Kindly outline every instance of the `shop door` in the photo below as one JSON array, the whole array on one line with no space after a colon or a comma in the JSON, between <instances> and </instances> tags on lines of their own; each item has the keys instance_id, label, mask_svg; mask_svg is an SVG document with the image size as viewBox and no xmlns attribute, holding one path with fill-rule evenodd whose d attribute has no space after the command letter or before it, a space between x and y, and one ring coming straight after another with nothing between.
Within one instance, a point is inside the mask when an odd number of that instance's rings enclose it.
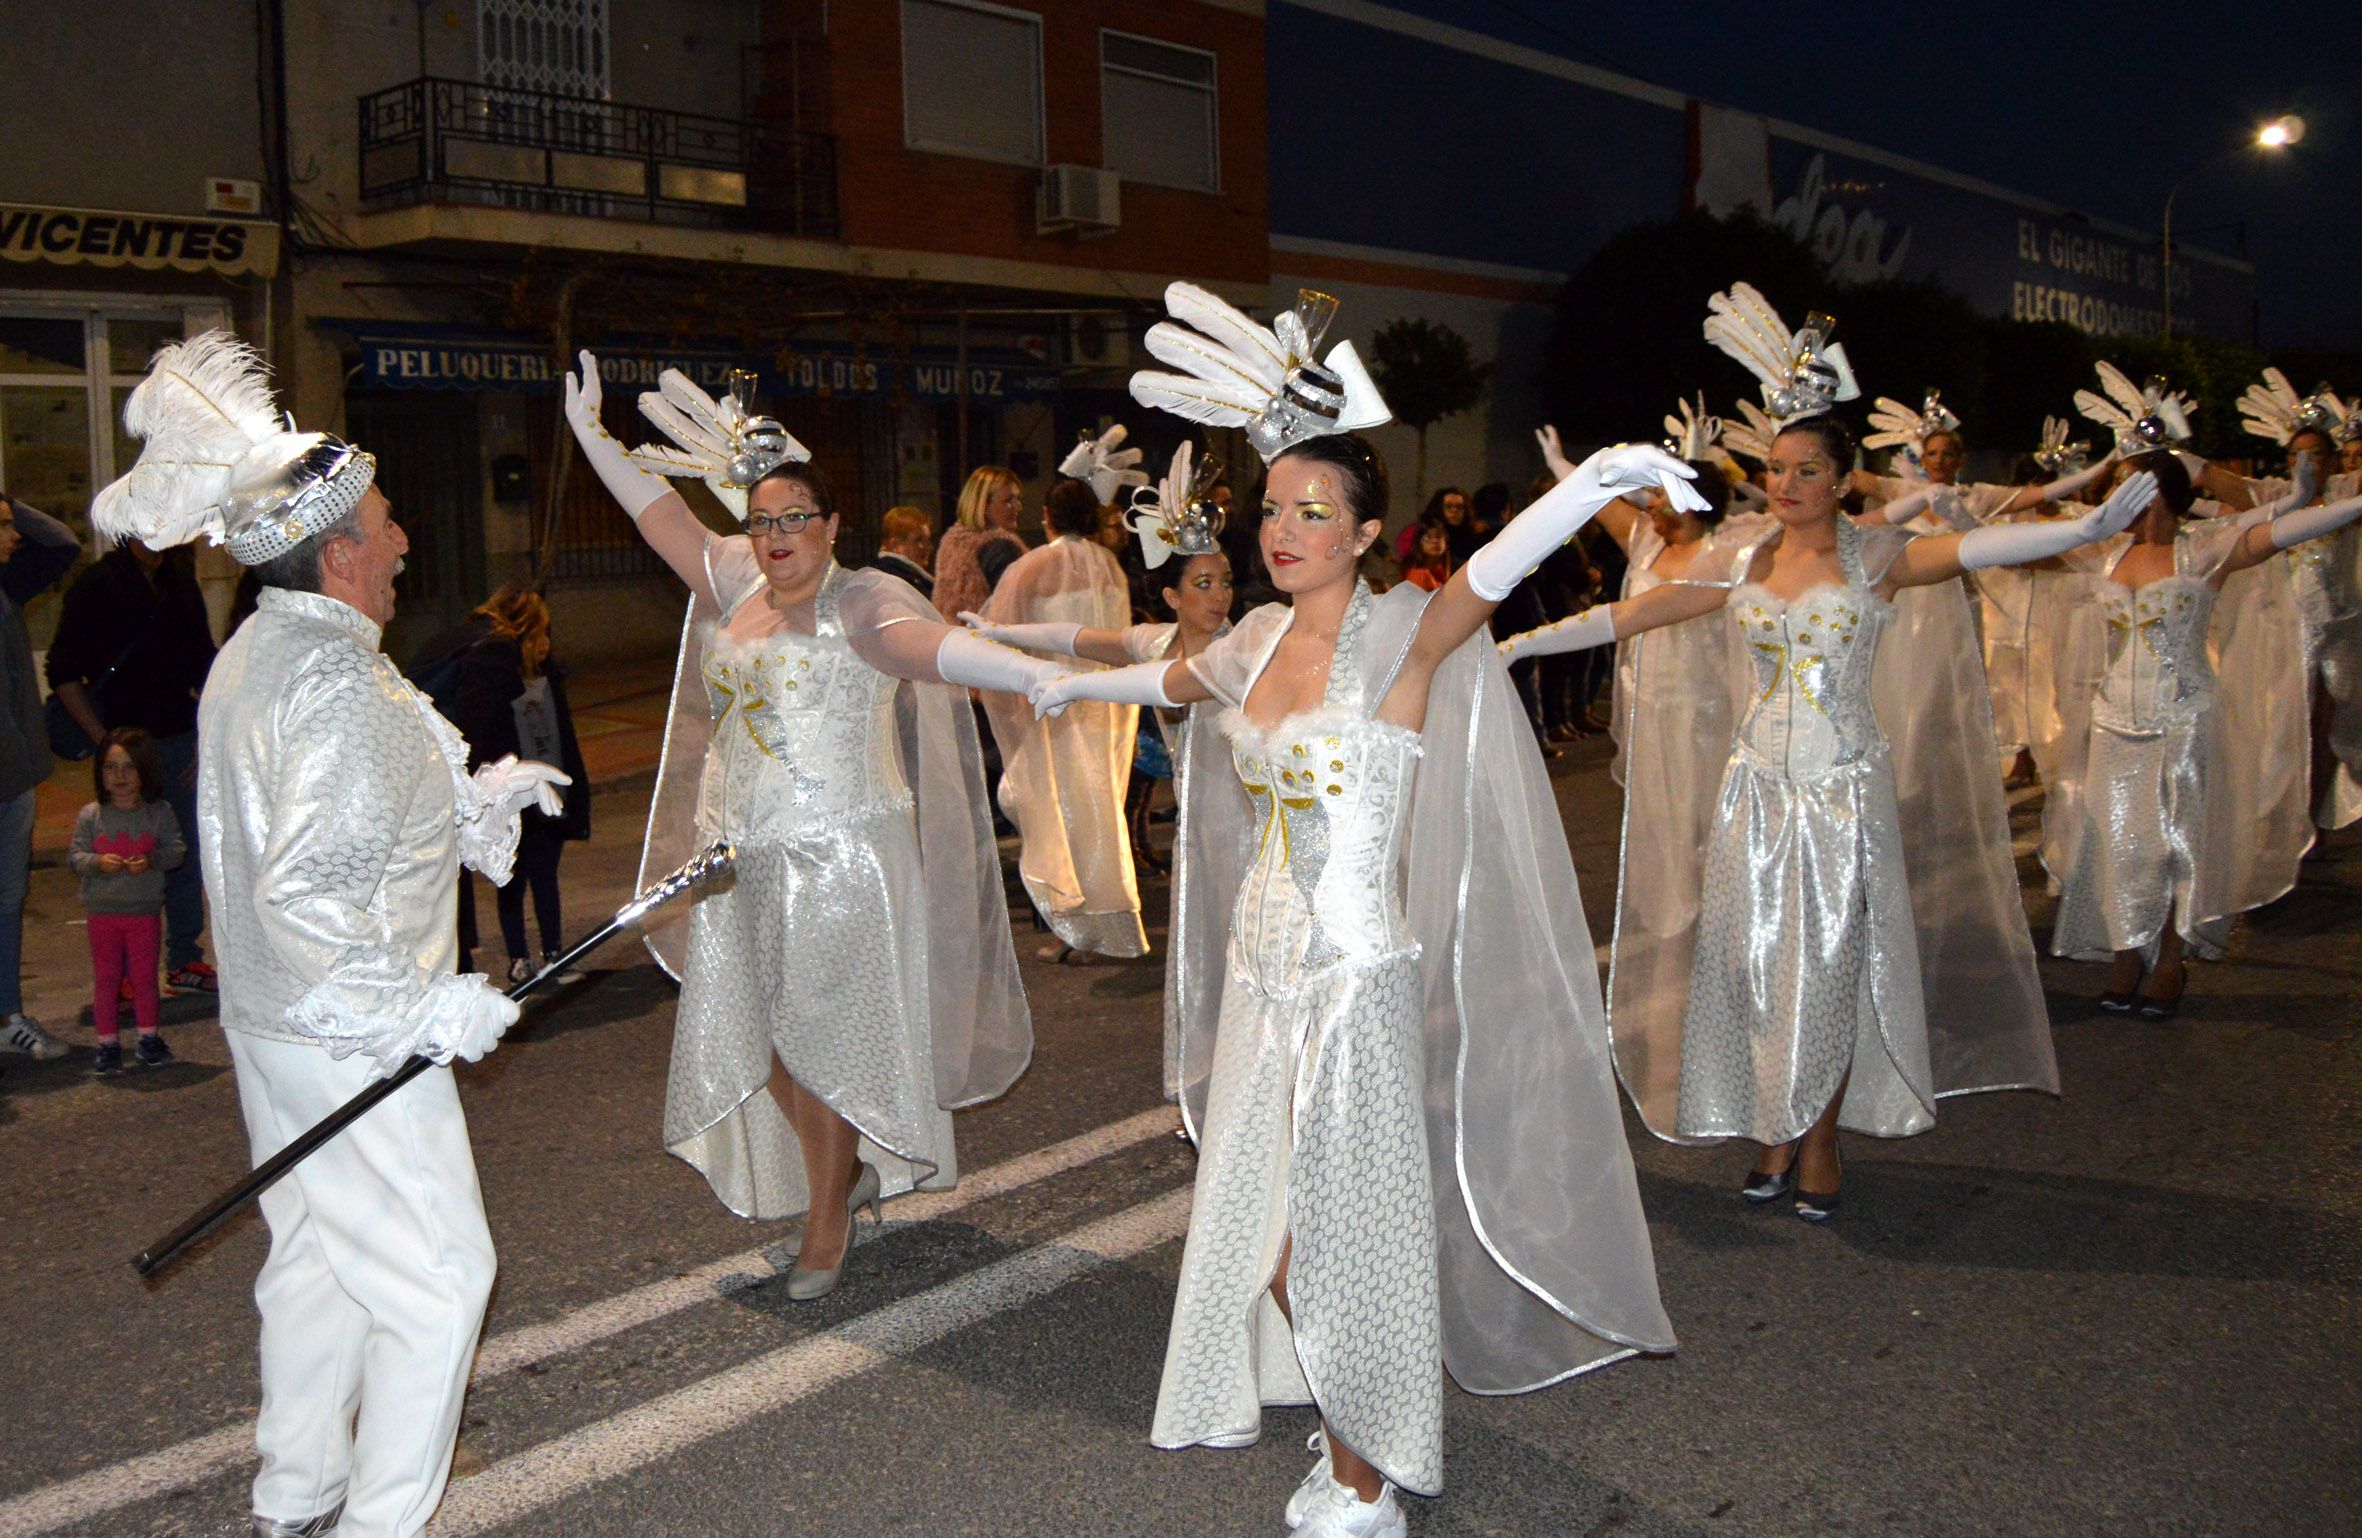
<instances>
[{"instance_id":1,"label":"shop door","mask_svg":"<svg viewBox=\"0 0 2362 1538\"><path fill-rule=\"evenodd\" d=\"M356 395L348 401L349 437L378 458L377 487L387 495L410 543L404 571L397 583L397 612L385 638L385 651L398 663L404 663L422 641L458 622L486 596L483 520L484 472L479 449L479 424L474 402L464 395Z\"/></svg>"}]
</instances>

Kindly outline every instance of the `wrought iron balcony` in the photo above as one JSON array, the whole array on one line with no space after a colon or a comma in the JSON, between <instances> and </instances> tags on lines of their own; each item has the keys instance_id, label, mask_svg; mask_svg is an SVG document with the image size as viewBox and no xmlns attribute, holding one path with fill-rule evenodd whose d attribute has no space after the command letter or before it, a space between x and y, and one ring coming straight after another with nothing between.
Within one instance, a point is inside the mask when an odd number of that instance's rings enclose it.
<instances>
[{"instance_id":1,"label":"wrought iron balcony","mask_svg":"<svg viewBox=\"0 0 2362 1538\"><path fill-rule=\"evenodd\" d=\"M838 235L834 138L776 126L428 76L360 99L360 183L364 205L372 209L456 203L828 238Z\"/></svg>"}]
</instances>

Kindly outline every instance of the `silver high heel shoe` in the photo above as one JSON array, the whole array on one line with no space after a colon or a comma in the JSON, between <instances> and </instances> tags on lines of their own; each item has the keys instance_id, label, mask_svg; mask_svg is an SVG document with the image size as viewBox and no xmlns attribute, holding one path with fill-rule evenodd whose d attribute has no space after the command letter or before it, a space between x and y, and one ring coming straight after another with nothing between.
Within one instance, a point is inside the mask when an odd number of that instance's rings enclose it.
<instances>
[{"instance_id":1,"label":"silver high heel shoe","mask_svg":"<svg viewBox=\"0 0 2362 1538\"><path fill-rule=\"evenodd\" d=\"M853 1242L852 1225L864 1207L869 1209L874 1223L882 1224L881 1180L877 1168L864 1162L860 1174L847 1196L848 1230L844 1254L849 1255ZM815 1301L833 1292L840 1283L845 1258L841 1256L838 1265L826 1268L791 1267L787 1285L787 1297L794 1302Z\"/></svg>"}]
</instances>

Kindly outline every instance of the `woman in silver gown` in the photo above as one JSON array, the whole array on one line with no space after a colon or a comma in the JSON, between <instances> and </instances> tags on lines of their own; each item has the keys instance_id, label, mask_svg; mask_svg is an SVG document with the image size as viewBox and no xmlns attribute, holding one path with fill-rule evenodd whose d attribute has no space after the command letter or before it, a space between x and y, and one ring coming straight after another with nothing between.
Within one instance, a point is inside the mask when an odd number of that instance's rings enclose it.
<instances>
[{"instance_id":1,"label":"woman in silver gown","mask_svg":"<svg viewBox=\"0 0 2362 1538\"><path fill-rule=\"evenodd\" d=\"M2063 957L2113 953L2115 969L2101 1007L2160 1021L2175 1017L2186 982L2185 953L2218 954L2233 915L2275 894L2245 878L2253 863L2258 831L2225 794L2229 761L2259 752L2259 743L2228 741L2218 701L2225 692L2245 693L2288 680L2245 678L2218 685L2208 638L2218 599L2230 577L2281 552L2336 535L2362 515L2362 498L2238 518L2191 518L2195 491L2176 457L2152 452L2124 462L2154 477L2159 488L2130 534L2075 553L2075 563L2094 578L2095 619L2105 632L2099 686L2089 712L2089 734L2055 814L2074 823L2058 847L2062 893L2052 950ZM2311 501L2310 486L2288 502Z\"/></svg>"},{"instance_id":2,"label":"woman in silver gown","mask_svg":"<svg viewBox=\"0 0 2362 1538\"><path fill-rule=\"evenodd\" d=\"M1262 1405L1312 1402L1320 1411L1319 1459L1289 1504L1290 1525L1319 1538L1403 1533L1394 1487L1435 1493L1442 1477L1440 1361L1473 1392L1523 1392L1643 1350L1671 1349L1605 1054L1595 973L1555 806L1515 693L1480 628L1501 597L1607 499L1687 470L1653 448L1609 450L1519 516L1433 596L1406 584L1375 598L1355 574L1386 507L1382 467L1362 440L1331 424L1272 443L1259 542L1282 602L1260 607L1198 657L1072 677L1035 691L1041 709L1080 697L1211 703L1252 819L1227 829L1193 806L1193 838L1246 851L1235 893L1181 892L1183 911L1228 908L1181 964L1222 973L1217 1012L1186 1021L1180 1071L1201 1160L1152 1437L1158 1447L1243 1446L1259 1437ZM1191 289L1168 301L1217 334L1261 333L1264 354L1290 360L1249 437L1300 400L1368 400L1337 373L1360 365L1341 346L1315 376L1302 322L1285 344ZM1158 357L1188 356L1162 326ZM1155 375L1133 393L1164 405Z\"/></svg>"},{"instance_id":3,"label":"woman in silver gown","mask_svg":"<svg viewBox=\"0 0 2362 1538\"><path fill-rule=\"evenodd\" d=\"M1055 669L943 623L916 590L884 572L839 568L831 552L837 524L827 485L775 421L749 417L736 395L716 404L675 373L641 407L690 451L625 451L600 428L597 366L585 353L582 377L567 379L567 413L589 462L693 597L645 858L663 867L687 844L726 839L736 852L733 882L695 903L686 931L655 946L682 983L665 1117L666 1147L697 1168L732 1212L764 1220L804 1213L804 1233L787 1291L801 1302L837 1285L855 1211L901 1190L948 1187L957 1176L949 1111L1002 1093L1029 1061L1031 1024L1015 967L971 713L953 684L1019 690ZM711 533L648 464L705 477L749 531L730 538Z\"/></svg>"},{"instance_id":4,"label":"woman in silver gown","mask_svg":"<svg viewBox=\"0 0 2362 1538\"><path fill-rule=\"evenodd\" d=\"M1850 433L1832 417L1814 414L1789 422L1771 442L1766 478L1772 517L1759 541L1721 546L1691 566L1688 579L1580 616L1573 624L1597 644L1727 609L1754 665L1755 696L1739 722L1704 860L1694 959L1679 1033L1675 1133L1685 1139L1749 1138L1763 1147L1742 1193L1758 1204L1793 1194L1798 1216L1821 1222L1839 1205L1838 1127L1883 1136L1907 1136L1932 1127L1937 1095L1988 1085L1941 1082L1933 1064L1914 916L1887 742L1872 704L1872 670L1899 591L1953 580L1968 570L2047 557L2120 528L2136 508L2111 504L2082 519L1925 536L1845 518L1839 503L1855 450Z\"/></svg>"}]
</instances>

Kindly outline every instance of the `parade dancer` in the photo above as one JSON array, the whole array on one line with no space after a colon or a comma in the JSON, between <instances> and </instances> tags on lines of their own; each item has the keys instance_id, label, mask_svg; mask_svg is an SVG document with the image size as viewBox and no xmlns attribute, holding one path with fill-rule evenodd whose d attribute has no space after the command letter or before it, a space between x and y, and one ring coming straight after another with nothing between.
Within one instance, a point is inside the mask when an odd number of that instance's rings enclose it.
<instances>
[{"instance_id":1,"label":"parade dancer","mask_svg":"<svg viewBox=\"0 0 2362 1538\"><path fill-rule=\"evenodd\" d=\"M991 692L982 701L1003 761L998 803L1020 834L1019 876L1035 909L1054 937L1036 958L1056 962L1138 957L1148 950L1124 808L1136 749L1137 709L1128 705L1087 702L1050 720L1036 720L1022 697ZM1113 631L1131 619L1130 591L1121 564L1096 538L1102 508L1124 487L1146 483L1138 450L1120 448L1125 431L1118 425L1077 445L1045 500L1045 524L1052 538L1011 564L976 612L994 626L1071 625Z\"/></svg>"},{"instance_id":2,"label":"parade dancer","mask_svg":"<svg viewBox=\"0 0 2362 1538\"><path fill-rule=\"evenodd\" d=\"M1224 746L1252 807L1247 824L1216 829L1210 799L1191 808L1201 833L1247 852L1231 911L1221 988L1202 988L1180 1044L1184 1105L1201 1157L1152 1439L1161 1448L1252 1444L1267 1403L1313 1403L1322 1417L1315 1464L1288 1506L1289 1525L1317 1538L1403 1534L1395 1487L1435 1493L1442 1477L1440 1361L1471 1392L1520 1393L1639 1351L1671 1350L1606 1054L1594 965L1562 828L1517 694L1481 629L1499 601L1605 503L1654 483L1683 498L1689 469L1652 447L1605 450L1515 519L1432 596L1406 583L1374 598L1355 574L1388 506L1382 462L1355 432L1389 416L1349 342L1317 355L1337 302L1309 292L1267 329L1199 288L1175 283L1147 347L1181 372L1135 375L1134 399L1216 425L1242 426L1269 466L1259 543L1284 602L1261 606L1197 656L1067 677L1034 690L1037 709L1088 697L1162 706L1218 701L1220 733L1192 733L1195 777Z\"/></svg>"},{"instance_id":3,"label":"parade dancer","mask_svg":"<svg viewBox=\"0 0 2362 1538\"><path fill-rule=\"evenodd\" d=\"M508 759L466 773L466 744L378 650L407 542L360 448L283 424L257 355L219 331L162 349L125 408L125 427L146 441L138 464L95 501L94 528L159 549L207 535L261 580L259 607L215 660L199 709L198 842L220 966L220 1009L256 1163L410 1057L475 1060L491 1049L518 1011L478 974L454 975L456 873L463 862L501 882L508 878L523 805L555 810L558 770ZM440 1067L324 1146L261 1197L272 1245L255 1289L261 1316L260 1470L253 1487L256 1538L409 1538L423 1530L444 1488L495 1261L453 1074Z\"/></svg>"},{"instance_id":4,"label":"parade dancer","mask_svg":"<svg viewBox=\"0 0 2362 1538\"><path fill-rule=\"evenodd\" d=\"M2318 826L2339 829L2362 817L2362 529L2350 529L2294 548L2285 564L2300 620L2308 698L2308 799ZM2247 431L2280 445L2288 461L2282 476L2247 478L2208 465L2202 483L2235 510L2286 497L2301 461L2309 461L2317 498L2331 501L2362 493L2362 473L2343 463L2345 449L2362 442L2362 406L2351 409L2325 386L2300 399L2279 369L2265 369L2262 384L2250 387L2240 402Z\"/></svg>"},{"instance_id":5,"label":"parade dancer","mask_svg":"<svg viewBox=\"0 0 2362 1538\"><path fill-rule=\"evenodd\" d=\"M905 582L877 570L844 571L832 556L839 521L828 484L778 421L751 414L746 375L718 402L672 370L638 404L673 443L629 452L601 429L598 366L587 352L565 388L565 412L588 461L652 548L692 593L642 872L670 870L693 847L724 838L736 852L733 884L700 897L686 927L660 931L653 948L682 985L665 1113L665 1146L700 1171L729 1210L756 1219L804 1215L804 1233L786 1292L796 1302L820 1298L838 1285L855 1213L901 1191L948 1188L956 1178L950 1111L1003 1093L1030 1059L1032 1026L1013 957L973 718L956 684L1021 691L1057 669L949 625ZM726 537L708 531L665 477L700 478L748 532Z\"/></svg>"},{"instance_id":6,"label":"parade dancer","mask_svg":"<svg viewBox=\"0 0 2362 1538\"><path fill-rule=\"evenodd\" d=\"M2226 579L2283 551L2335 535L2362 517L2362 496L2314 506L2309 467L2302 467L2287 502L2300 509L2240 518L2192 518L2195 491L2185 467L2170 453L2150 452L2124 461L2156 482L2131 533L2073 555L2095 578L2095 620L2105 628L2103 671L2072 793L2058 798L2054 815L2074 824L2056 844L2062 891L2052 950L2063 957L2113 953L2114 969L2101 1008L2157 1021L2174 1019L2186 984L2185 953L2219 954L2233 915L2278 893L2253 889L2255 830L2242 816L2227 816L2215 797L2228 761L2256 748L2227 738L2218 701L2276 684L2272 678L2217 677L2209 646L2210 620Z\"/></svg>"},{"instance_id":7,"label":"parade dancer","mask_svg":"<svg viewBox=\"0 0 2362 1538\"><path fill-rule=\"evenodd\" d=\"M1004 644L1116 666L1193 658L1228 631L1236 592L1229 562L1218 541L1226 516L1212 494L1219 461L1196 459L1192 444L1183 442L1158 486L1136 490L1126 521L1139 539L1147 569L1155 573L1169 561L1179 562L1161 596L1176 617L1174 621L1100 630L1065 622L999 625L972 613L961 616L982 635ZM1204 711L1152 709L1152 716L1173 760L1176 815L1173 848L1174 879L1165 968L1165 1094L1178 1100L1181 1024L1194 1008L1194 992L1209 983L1218 988L1225 913L1205 909L1206 893L1235 891L1243 859L1234 844L1198 838L1192 807L1207 796L1224 804L1209 815L1217 826L1240 827L1247 817L1245 798L1234 774L1193 775L1193 733L1213 730Z\"/></svg>"},{"instance_id":8,"label":"parade dancer","mask_svg":"<svg viewBox=\"0 0 2362 1538\"><path fill-rule=\"evenodd\" d=\"M1850 373L1821 314L1792 335L1750 287L1716 297L1707 335L1765 377L1778 430L1767 451L1772 522L1760 540L1716 547L1692 564L1686 580L1577 617L1572 626L1594 645L1727 608L1752 661L1755 694L1737 728L1703 865L1695 954L1678 1040L1650 1046L1657 1059L1679 1062L1673 1125L1680 1139L1750 1138L1763 1148L1741 1191L1756 1205L1791 1197L1799 1217L1823 1222L1839 1205L1838 1129L1901 1137L1930 1128L1938 1095L2022 1084L2051 1061L2046 1019L1954 1009L1931 1025L1892 768L1872 696L1872 671L1897 592L1989 566L2044 558L2122 528L2145 481L2087 518L1930 537L1846 518L1840 506L1856 451L1850 432L1828 411ZM2021 1065L2008 1077L1986 1077L1995 1062Z\"/></svg>"}]
</instances>

